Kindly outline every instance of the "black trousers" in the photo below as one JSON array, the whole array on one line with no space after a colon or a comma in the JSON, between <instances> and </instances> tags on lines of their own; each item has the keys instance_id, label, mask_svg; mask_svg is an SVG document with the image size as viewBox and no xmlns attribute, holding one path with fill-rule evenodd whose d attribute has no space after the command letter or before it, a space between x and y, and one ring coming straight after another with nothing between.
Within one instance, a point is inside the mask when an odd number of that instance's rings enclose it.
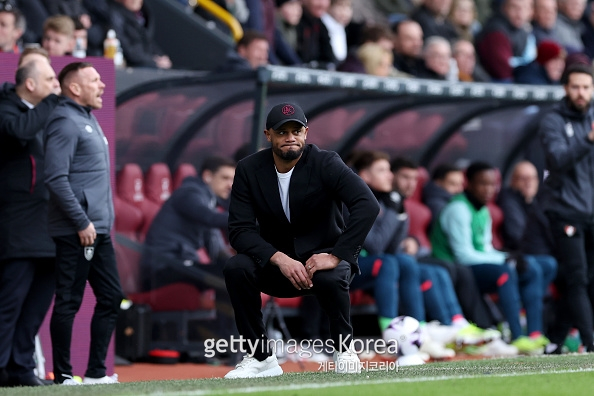
<instances>
[{"instance_id":1,"label":"black trousers","mask_svg":"<svg viewBox=\"0 0 594 396\"><path fill-rule=\"evenodd\" d=\"M555 251L555 256L558 262L558 274L555 282L561 297L556 306L556 320L549 333L550 341L556 344L562 344L570 328L574 326L578 329L583 344L590 352L594 352L593 337L593 326L592 299L594 295L594 223L589 221L578 221L560 218L554 215L549 215L551 231L556 244Z\"/></svg>"},{"instance_id":2,"label":"black trousers","mask_svg":"<svg viewBox=\"0 0 594 396\"><path fill-rule=\"evenodd\" d=\"M236 322L239 333L246 341L244 345L249 353L253 352L253 356L260 361L271 355L263 322L261 307L261 292L276 297L293 297L311 294L315 295L330 321L330 332L335 350L343 350L343 346L348 346L352 337L352 327L350 321L350 305L349 286L351 279L351 268L349 263L341 261L335 269L315 272L312 282L314 286L308 290L297 290L285 276L281 273L279 268L269 263L262 267L255 263L248 255L238 254L228 260L224 269L225 280L235 313ZM251 351L247 346L250 342L258 347L255 351Z\"/></svg>"},{"instance_id":3,"label":"black trousers","mask_svg":"<svg viewBox=\"0 0 594 396\"><path fill-rule=\"evenodd\" d=\"M91 323L91 337L88 366L85 377L99 378L106 375L105 359L112 334L114 330L120 304L123 297L117 269L113 245L109 234L99 234L94 242L92 258L88 247L81 247L78 235L72 235L54 238L57 250L56 266L57 270L56 283L56 297L50 325L53 353L53 362L55 381L60 383L67 379L63 375L72 376L72 368L70 362L70 349L74 317L80 308L87 280L89 281L97 301Z\"/></svg>"},{"instance_id":4,"label":"black trousers","mask_svg":"<svg viewBox=\"0 0 594 396\"><path fill-rule=\"evenodd\" d=\"M234 318L234 313L223 275L224 262L218 262L211 264L201 264L196 262L191 265L185 265L179 260L173 260L170 258L165 258L169 264L166 267L151 274L150 282L145 282L144 290L153 290L169 284L180 282L192 284L200 290L210 289L214 289L216 294L216 300L215 304L216 312L216 317L214 321L202 321L197 327L200 337L204 339L210 338L227 339L238 334Z\"/></svg>"},{"instance_id":5,"label":"black trousers","mask_svg":"<svg viewBox=\"0 0 594 396\"><path fill-rule=\"evenodd\" d=\"M419 263L424 263L438 265L448 270L450 276L461 308L466 319L474 323L479 327L483 328L487 328L493 325L493 319L485 303L479 290L471 268L467 266L459 264L446 262L442 260L429 257L425 257L418 259Z\"/></svg>"},{"instance_id":6,"label":"black trousers","mask_svg":"<svg viewBox=\"0 0 594 396\"><path fill-rule=\"evenodd\" d=\"M35 344L35 337L49 308L54 293L55 283L55 258L20 258L18 259L11 259L0 262L0 368L6 368L8 375L16 379L22 378L33 375Z\"/></svg>"}]
</instances>

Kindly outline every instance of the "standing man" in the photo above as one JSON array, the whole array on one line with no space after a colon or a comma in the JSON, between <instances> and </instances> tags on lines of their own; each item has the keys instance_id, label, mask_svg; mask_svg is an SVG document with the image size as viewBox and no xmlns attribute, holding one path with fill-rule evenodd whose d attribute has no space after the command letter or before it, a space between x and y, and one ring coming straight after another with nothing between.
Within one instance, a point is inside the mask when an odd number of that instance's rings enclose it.
<instances>
[{"instance_id":1,"label":"standing man","mask_svg":"<svg viewBox=\"0 0 594 396\"><path fill-rule=\"evenodd\" d=\"M315 295L330 319L330 330L335 352L336 371L342 373L360 373L359 357L350 349L351 339L349 285L353 275L359 273L357 260L363 243L379 211L377 201L365 183L346 166L336 153L324 151L313 145L306 145L307 120L300 106L290 103L282 103L273 107L267 117L265 134L272 147L256 153L239 162L236 172L231 197L229 220L230 243L238 254L228 260L224 272L227 286L233 306L239 333L252 345L256 345L236 368L227 374L225 378L245 378L281 375L283 371L269 347L262 319L260 292L279 297L291 297L309 294ZM348 224L343 221L342 204L351 212Z\"/></svg>"},{"instance_id":2,"label":"standing man","mask_svg":"<svg viewBox=\"0 0 594 396\"><path fill-rule=\"evenodd\" d=\"M592 106L593 84L593 74L591 66L576 64L569 67L564 73L562 80L566 95L556 107L543 118L540 125L539 134L546 156L546 166L550 174L543 185L543 209L549 218L553 239L556 243L555 253L558 263L558 273L557 284L561 297L558 322L563 324L550 333L551 342L557 346L552 352L559 352L571 324L579 330L582 342L588 352L594 352L592 306L591 302L594 268L594 191L591 181L594 177L594 110Z\"/></svg>"},{"instance_id":3,"label":"standing man","mask_svg":"<svg viewBox=\"0 0 594 396\"><path fill-rule=\"evenodd\" d=\"M59 74L59 80L64 97L49 119L45 132L44 141L46 153L45 181L50 193L49 232L56 244L57 267L56 296L50 327L52 341L55 382L71 385L79 384L72 377L70 354L73 320L80 307L88 279L97 300L91 324L91 340L88 366L83 383L88 384L108 384L117 382L117 378L106 376L105 358L123 295L121 289L110 232L114 219L114 213L110 183L108 142L91 110L102 108L102 96L105 86L98 73L90 63L76 62L67 65Z\"/></svg>"},{"instance_id":4,"label":"standing man","mask_svg":"<svg viewBox=\"0 0 594 396\"><path fill-rule=\"evenodd\" d=\"M35 363L33 359L35 347L35 337L50 305L54 290L54 268L55 246L48 233L46 223L49 195L43 182L43 127L49 116L58 103L59 83L46 55L32 53L22 58L15 78L16 84L5 83L0 94L0 182L0 302L0 386L16 385L27 386L45 385L34 373Z\"/></svg>"}]
</instances>

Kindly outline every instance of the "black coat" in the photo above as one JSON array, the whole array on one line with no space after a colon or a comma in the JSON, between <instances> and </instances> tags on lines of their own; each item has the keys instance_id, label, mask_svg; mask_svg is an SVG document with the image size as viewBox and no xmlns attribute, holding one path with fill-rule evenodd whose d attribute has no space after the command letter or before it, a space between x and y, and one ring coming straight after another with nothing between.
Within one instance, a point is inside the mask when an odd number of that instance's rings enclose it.
<instances>
[{"instance_id":1,"label":"black coat","mask_svg":"<svg viewBox=\"0 0 594 396\"><path fill-rule=\"evenodd\" d=\"M231 197L229 220L229 236L232 247L239 253L247 255L263 267L278 250L303 263L315 253L329 253L350 263L354 273L358 273L358 257L363 243L379 212L379 205L369 188L351 169L347 167L336 153L321 150L314 145L307 145L303 154L293 170L289 190L291 222L287 219L282 207L273 157L271 149L262 150L240 161L237 167ZM342 214L342 203L349 209L350 217L346 226Z\"/></svg>"},{"instance_id":2,"label":"black coat","mask_svg":"<svg viewBox=\"0 0 594 396\"><path fill-rule=\"evenodd\" d=\"M49 194L44 184L43 126L58 102L58 97L52 94L37 105L34 109L30 109L17 95L13 84L4 83L0 99L0 259L51 257L55 256L55 247L48 233L47 223Z\"/></svg>"}]
</instances>

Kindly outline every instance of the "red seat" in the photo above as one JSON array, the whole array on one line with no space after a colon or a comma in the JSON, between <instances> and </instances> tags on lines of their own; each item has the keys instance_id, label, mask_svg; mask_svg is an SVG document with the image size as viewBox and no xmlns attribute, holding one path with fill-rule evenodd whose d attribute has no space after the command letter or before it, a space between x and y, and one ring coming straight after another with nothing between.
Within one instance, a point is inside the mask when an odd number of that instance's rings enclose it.
<instances>
[{"instance_id":1,"label":"red seat","mask_svg":"<svg viewBox=\"0 0 594 396\"><path fill-rule=\"evenodd\" d=\"M427 206L413 199L408 199L404 201L404 207L410 218L409 235L417 239L422 247L430 249L431 245L428 235L428 228L431 222L431 211Z\"/></svg>"},{"instance_id":2,"label":"red seat","mask_svg":"<svg viewBox=\"0 0 594 396\"><path fill-rule=\"evenodd\" d=\"M165 163L156 163L151 165L146 173L144 178L145 182L144 187L144 192L147 199L161 206L170 196L172 183L171 173L168 167Z\"/></svg>"},{"instance_id":3,"label":"red seat","mask_svg":"<svg viewBox=\"0 0 594 396\"><path fill-rule=\"evenodd\" d=\"M502 229L504 218L503 210L494 203L490 201L487 205L491 216L492 222L492 244L495 249L501 250L503 247Z\"/></svg>"},{"instance_id":4,"label":"red seat","mask_svg":"<svg viewBox=\"0 0 594 396\"><path fill-rule=\"evenodd\" d=\"M143 185L144 187L144 179L142 171L139 165L134 163L128 163L123 166L121 170L117 173L116 182L116 187L117 195L123 200L140 208L140 203L145 200Z\"/></svg>"},{"instance_id":5,"label":"red seat","mask_svg":"<svg viewBox=\"0 0 594 396\"><path fill-rule=\"evenodd\" d=\"M134 241L139 241L141 236L139 236L143 223L143 213L138 207L128 202L123 200L119 196L114 195L115 225L115 231L120 234L121 234Z\"/></svg>"},{"instance_id":6,"label":"red seat","mask_svg":"<svg viewBox=\"0 0 594 396\"><path fill-rule=\"evenodd\" d=\"M274 301L282 308L298 308L301 303L302 297L298 297L284 298L273 297L264 293L261 293L262 306L265 306L268 301L272 298L274 298Z\"/></svg>"},{"instance_id":7,"label":"red seat","mask_svg":"<svg viewBox=\"0 0 594 396\"><path fill-rule=\"evenodd\" d=\"M422 202L422 191L425 184L429 181L430 177L429 173L426 168L422 167L418 167L418 172L417 185L415 190L408 200L414 200L418 202Z\"/></svg>"},{"instance_id":8,"label":"red seat","mask_svg":"<svg viewBox=\"0 0 594 396\"><path fill-rule=\"evenodd\" d=\"M177 189L182 183L185 178L192 176L197 176L198 173L196 169L193 164L187 163L181 163L178 167L173 177L173 190Z\"/></svg>"}]
</instances>

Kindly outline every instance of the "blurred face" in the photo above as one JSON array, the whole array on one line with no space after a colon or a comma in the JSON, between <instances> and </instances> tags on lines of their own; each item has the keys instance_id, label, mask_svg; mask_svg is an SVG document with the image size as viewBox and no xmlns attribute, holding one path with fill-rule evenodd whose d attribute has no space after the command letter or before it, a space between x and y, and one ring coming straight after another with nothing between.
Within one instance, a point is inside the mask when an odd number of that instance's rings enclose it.
<instances>
[{"instance_id":1,"label":"blurred face","mask_svg":"<svg viewBox=\"0 0 594 396\"><path fill-rule=\"evenodd\" d=\"M417 187L418 179L418 170L410 168L402 168L394 173L393 188L398 192L405 198L411 197Z\"/></svg>"},{"instance_id":2,"label":"blurred face","mask_svg":"<svg viewBox=\"0 0 594 396\"><path fill-rule=\"evenodd\" d=\"M140 11L143 5L143 0L115 0L121 3L124 7L133 12L136 12Z\"/></svg>"},{"instance_id":3,"label":"blurred face","mask_svg":"<svg viewBox=\"0 0 594 396\"><path fill-rule=\"evenodd\" d=\"M515 168L512 177L511 188L520 192L527 202L531 202L538 192L539 183L537 171L533 164L526 162L520 162Z\"/></svg>"},{"instance_id":4,"label":"blurred face","mask_svg":"<svg viewBox=\"0 0 594 396\"><path fill-rule=\"evenodd\" d=\"M462 171L452 171L447 173L443 180L436 180L435 183L449 193L453 195L458 194L462 192L464 188L464 175Z\"/></svg>"},{"instance_id":5,"label":"blurred face","mask_svg":"<svg viewBox=\"0 0 594 396\"><path fill-rule=\"evenodd\" d=\"M329 7L329 14L340 24L345 27L350 23L353 16L353 11L352 7L348 4L339 4Z\"/></svg>"},{"instance_id":6,"label":"blurred face","mask_svg":"<svg viewBox=\"0 0 594 396\"><path fill-rule=\"evenodd\" d=\"M385 77L389 76L392 70L393 65L391 53L385 52L381 54L380 62L376 66L371 74L376 76Z\"/></svg>"},{"instance_id":7,"label":"blurred face","mask_svg":"<svg viewBox=\"0 0 594 396\"><path fill-rule=\"evenodd\" d=\"M516 28L521 28L531 20L533 11L532 8L532 0L507 0L503 7L503 11L505 15L511 24Z\"/></svg>"},{"instance_id":8,"label":"blurred face","mask_svg":"<svg viewBox=\"0 0 594 396\"><path fill-rule=\"evenodd\" d=\"M16 28L15 23L15 18L12 13L4 12L0 12L0 49L4 52L12 52L13 49L17 41L23 33L21 30Z\"/></svg>"},{"instance_id":9,"label":"blurred face","mask_svg":"<svg viewBox=\"0 0 594 396\"><path fill-rule=\"evenodd\" d=\"M50 56L63 56L67 54L72 52L74 47L74 38L58 32L52 30L48 30L43 34L42 44L43 48L48 52Z\"/></svg>"},{"instance_id":10,"label":"blurred face","mask_svg":"<svg viewBox=\"0 0 594 396\"><path fill-rule=\"evenodd\" d=\"M427 49L425 56L425 63L427 68L435 72L439 75L444 76L449 72L450 66L451 51L450 50L449 45L445 44L437 43Z\"/></svg>"},{"instance_id":11,"label":"blurred face","mask_svg":"<svg viewBox=\"0 0 594 396\"><path fill-rule=\"evenodd\" d=\"M25 57L22 63L23 65L29 62L34 61L36 64L35 71L31 77L25 82L28 92L27 100L34 105L36 105L49 95L53 93L58 95L60 92L60 86L55 73L48 60L40 54L32 54Z\"/></svg>"},{"instance_id":12,"label":"blurred face","mask_svg":"<svg viewBox=\"0 0 594 396\"><path fill-rule=\"evenodd\" d=\"M547 74L552 81L557 82L560 80L565 67L565 60L563 57L559 57L550 60L543 65Z\"/></svg>"},{"instance_id":13,"label":"blurred face","mask_svg":"<svg viewBox=\"0 0 594 396\"><path fill-rule=\"evenodd\" d=\"M477 200L484 205L493 199L496 192L496 175L494 170L486 170L475 174L475 175L473 180L468 182L467 190Z\"/></svg>"},{"instance_id":14,"label":"blurred face","mask_svg":"<svg viewBox=\"0 0 594 396\"><path fill-rule=\"evenodd\" d=\"M473 22L475 18L475 8L473 0L460 0L453 4L454 8L452 11L452 20L456 26L457 25L464 27L469 27Z\"/></svg>"},{"instance_id":15,"label":"blurred face","mask_svg":"<svg viewBox=\"0 0 594 396\"><path fill-rule=\"evenodd\" d=\"M452 0L425 0L424 5L436 15L439 15L443 17L447 16L450 11L452 3Z\"/></svg>"},{"instance_id":16,"label":"blurred face","mask_svg":"<svg viewBox=\"0 0 594 396\"><path fill-rule=\"evenodd\" d=\"M285 3L279 8L279 12L283 20L292 26L296 26L299 22L302 16L302 5L301 1L290 1Z\"/></svg>"},{"instance_id":17,"label":"blurred face","mask_svg":"<svg viewBox=\"0 0 594 396\"><path fill-rule=\"evenodd\" d=\"M204 172L202 177L205 183L209 186L216 196L222 199L226 199L229 197L231 190L235 173L235 168L230 166L222 166L214 173L208 170Z\"/></svg>"},{"instance_id":18,"label":"blurred face","mask_svg":"<svg viewBox=\"0 0 594 396\"><path fill-rule=\"evenodd\" d=\"M534 21L541 27L547 29L551 29L555 24L557 17L557 4L556 0L535 0L534 7Z\"/></svg>"},{"instance_id":19,"label":"blurred face","mask_svg":"<svg viewBox=\"0 0 594 396\"><path fill-rule=\"evenodd\" d=\"M398 53L410 57L418 57L421 55L423 46L423 31L419 24L415 22L407 22L400 25L395 39L395 48Z\"/></svg>"},{"instance_id":20,"label":"blurred face","mask_svg":"<svg viewBox=\"0 0 594 396\"><path fill-rule=\"evenodd\" d=\"M251 42L248 46L243 46L238 48L238 54L246 59L253 69L263 66L268 64L268 59L269 45L266 40L256 39Z\"/></svg>"},{"instance_id":21,"label":"blurred face","mask_svg":"<svg viewBox=\"0 0 594 396\"><path fill-rule=\"evenodd\" d=\"M307 135L308 128L295 121L290 121L280 126L277 130L270 129L265 131L266 138L270 142L273 153L276 157L288 162L298 159L301 155L305 147L305 143Z\"/></svg>"},{"instance_id":22,"label":"blurred face","mask_svg":"<svg viewBox=\"0 0 594 396\"><path fill-rule=\"evenodd\" d=\"M382 38L377 41L377 44L385 50L389 52L392 52L394 48L394 44L392 40L386 38Z\"/></svg>"},{"instance_id":23,"label":"blurred face","mask_svg":"<svg viewBox=\"0 0 594 396\"><path fill-rule=\"evenodd\" d=\"M567 84L564 87L569 104L576 109L583 112L587 110L592 99L593 89L593 83L592 78L590 75L582 73L573 73L569 75Z\"/></svg>"},{"instance_id":24,"label":"blurred face","mask_svg":"<svg viewBox=\"0 0 594 396\"><path fill-rule=\"evenodd\" d=\"M566 15L570 19L576 21L580 20L585 10L586 6L586 0L559 0L559 11Z\"/></svg>"},{"instance_id":25,"label":"blurred face","mask_svg":"<svg viewBox=\"0 0 594 396\"><path fill-rule=\"evenodd\" d=\"M87 67L79 70L74 73L68 85L69 92L66 94L70 97L77 103L83 106L87 106L96 109L102 108L103 101L101 97L104 91L105 85L101 80L99 74L95 68L91 67Z\"/></svg>"},{"instance_id":26,"label":"blurred face","mask_svg":"<svg viewBox=\"0 0 594 396\"><path fill-rule=\"evenodd\" d=\"M303 5L308 11L311 15L317 18L321 18L325 13L327 13L330 7L331 0L303 0Z\"/></svg>"},{"instance_id":27,"label":"blurred face","mask_svg":"<svg viewBox=\"0 0 594 396\"><path fill-rule=\"evenodd\" d=\"M468 75L472 75L476 64L476 56L473 44L467 41L460 41L456 43L454 53L454 58L460 71Z\"/></svg>"},{"instance_id":28,"label":"blurred face","mask_svg":"<svg viewBox=\"0 0 594 396\"><path fill-rule=\"evenodd\" d=\"M359 174L363 181L373 190L381 192L391 192L393 183L394 176L390 169L390 165L387 159L378 159L369 168L362 170Z\"/></svg>"}]
</instances>

